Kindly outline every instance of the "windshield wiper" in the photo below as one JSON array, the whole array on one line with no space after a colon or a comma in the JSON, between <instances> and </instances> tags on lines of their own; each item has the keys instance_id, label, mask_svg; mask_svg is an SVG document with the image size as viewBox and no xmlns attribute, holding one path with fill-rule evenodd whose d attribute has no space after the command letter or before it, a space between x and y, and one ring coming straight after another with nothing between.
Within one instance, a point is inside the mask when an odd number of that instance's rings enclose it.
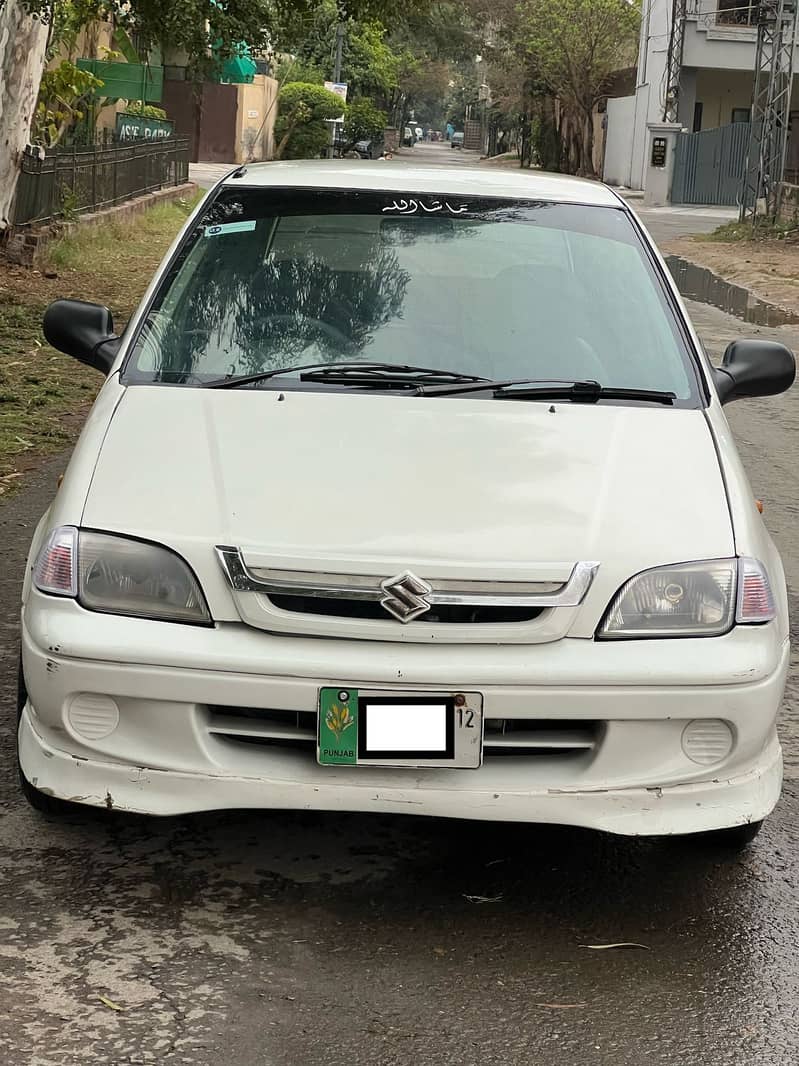
<instances>
[{"instance_id":1,"label":"windshield wiper","mask_svg":"<svg viewBox=\"0 0 799 1066\"><path fill-rule=\"evenodd\" d=\"M560 399L578 402L596 403L601 399L612 399L641 401L669 405L673 405L676 396L674 392L623 387L603 386L594 381L580 381L568 386L537 385L524 388L511 388L507 386L500 386L494 392L494 396L499 399Z\"/></svg>"},{"instance_id":2,"label":"windshield wiper","mask_svg":"<svg viewBox=\"0 0 799 1066\"><path fill-rule=\"evenodd\" d=\"M675 393L665 391L605 386L594 380L578 381L550 381L531 379L514 379L516 380L476 382L462 385L445 385L420 388L420 394L431 396L444 396L491 390L494 398L519 400L532 399L595 403L602 399L624 399L672 405L676 397Z\"/></svg>"},{"instance_id":3,"label":"windshield wiper","mask_svg":"<svg viewBox=\"0 0 799 1066\"><path fill-rule=\"evenodd\" d=\"M413 387L430 382L467 383L487 382L488 379L452 371L402 364L351 361L332 363L318 363L285 367L248 375L230 376L205 382L203 388L232 388L253 384L276 377L297 372L301 381L356 385L377 387L381 384Z\"/></svg>"},{"instance_id":4,"label":"windshield wiper","mask_svg":"<svg viewBox=\"0 0 799 1066\"><path fill-rule=\"evenodd\" d=\"M231 388L253 384L275 377L314 368L322 364L310 364L278 368L247 375L229 375L225 377L205 382L202 387L209 388Z\"/></svg>"},{"instance_id":5,"label":"windshield wiper","mask_svg":"<svg viewBox=\"0 0 799 1066\"><path fill-rule=\"evenodd\" d=\"M420 386L431 383L466 384L487 384L489 379L456 371L400 364L356 363L347 364L332 364L300 373L300 381L323 382L373 388L398 386L416 390Z\"/></svg>"}]
</instances>

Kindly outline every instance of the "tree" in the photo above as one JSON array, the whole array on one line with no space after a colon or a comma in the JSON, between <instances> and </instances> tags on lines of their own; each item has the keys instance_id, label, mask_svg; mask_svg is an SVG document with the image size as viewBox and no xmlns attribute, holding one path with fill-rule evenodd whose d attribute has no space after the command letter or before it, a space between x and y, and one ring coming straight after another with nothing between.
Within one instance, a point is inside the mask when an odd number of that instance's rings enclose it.
<instances>
[{"instance_id":1,"label":"tree","mask_svg":"<svg viewBox=\"0 0 799 1066\"><path fill-rule=\"evenodd\" d=\"M40 20L28 14L17 0L6 0L5 4L0 2L0 232L9 226L11 209L24 149L28 143L31 125L35 111L47 44L47 28Z\"/></svg>"},{"instance_id":2,"label":"tree","mask_svg":"<svg viewBox=\"0 0 799 1066\"><path fill-rule=\"evenodd\" d=\"M56 146L73 123L82 120L96 92L104 83L89 72L81 70L70 61L64 59L55 69L46 71L42 77L33 128L33 135L36 143L48 147Z\"/></svg>"},{"instance_id":3,"label":"tree","mask_svg":"<svg viewBox=\"0 0 799 1066\"><path fill-rule=\"evenodd\" d=\"M190 77L202 80L235 52L242 43L257 51L268 48L270 29L276 22L276 11L281 3L299 13L313 0L133 0L0 0L0 231L8 225L23 151L28 143L36 111L37 98L47 56L48 32L54 40L76 34L96 17L112 18L121 26L134 28L145 49L159 43L187 52ZM42 128L57 138L61 122L54 113L65 114L65 107L50 108L53 122L43 122ZM50 83L47 94L50 104L58 94Z\"/></svg>"},{"instance_id":4,"label":"tree","mask_svg":"<svg viewBox=\"0 0 799 1066\"><path fill-rule=\"evenodd\" d=\"M402 22L394 26L388 40L395 51L400 65L396 88L386 103L393 124L400 127L408 123L413 112L417 122L442 127L448 117L451 102L456 108L469 102L459 90L474 78L475 56L482 51L483 28L493 17L490 12L472 10L476 0L436 0L425 7L411 10Z\"/></svg>"},{"instance_id":5,"label":"tree","mask_svg":"<svg viewBox=\"0 0 799 1066\"><path fill-rule=\"evenodd\" d=\"M569 118L573 120L577 135L575 143L576 165L578 172L593 177L593 116L595 107L607 93L611 74L632 65L640 20L640 10L637 4L626 0L522 0L519 9L519 42L529 58L531 68L552 96L557 97Z\"/></svg>"},{"instance_id":6,"label":"tree","mask_svg":"<svg viewBox=\"0 0 799 1066\"><path fill-rule=\"evenodd\" d=\"M330 140L328 128L324 121L338 118L345 108L342 99L322 86L314 84L293 82L284 85L280 92L278 100L279 111L275 129L277 144L274 158L305 158L318 156Z\"/></svg>"},{"instance_id":7,"label":"tree","mask_svg":"<svg viewBox=\"0 0 799 1066\"><path fill-rule=\"evenodd\" d=\"M362 140L371 140L381 136L386 125L386 117L385 112L378 110L370 99L366 98L353 100L347 108L344 127L344 133L348 144L353 145Z\"/></svg>"},{"instance_id":8,"label":"tree","mask_svg":"<svg viewBox=\"0 0 799 1066\"><path fill-rule=\"evenodd\" d=\"M343 21L344 33L342 63L342 80L348 84L348 96L383 96L391 91L396 84L400 64L397 55L386 39L386 27L378 20L370 18L364 20L351 17ZM321 0L315 10L312 21L295 17L276 31L276 43L283 52L290 55L277 66L279 74L284 72L293 81L323 82L333 75L333 50L336 32L341 16L335 0Z\"/></svg>"},{"instance_id":9,"label":"tree","mask_svg":"<svg viewBox=\"0 0 799 1066\"><path fill-rule=\"evenodd\" d=\"M186 53L188 77L192 80L202 80L215 73L222 63L238 53L240 46L244 45L255 51L265 51L269 45L271 28L275 18L274 7L270 0L196 0L132 0L127 4L112 0L119 22L136 32L137 37L147 49L156 45L167 46ZM303 7L301 0L296 0L296 7Z\"/></svg>"},{"instance_id":10,"label":"tree","mask_svg":"<svg viewBox=\"0 0 799 1066\"><path fill-rule=\"evenodd\" d=\"M145 52L156 45L186 52L189 76L196 81L216 72L220 64L236 54L243 45L254 51L267 51L274 30L280 23L283 11L290 11L295 20L305 19L315 0L9 0L43 23L52 26L55 35L63 31L76 33L98 18L114 21L116 25L134 31Z\"/></svg>"}]
</instances>

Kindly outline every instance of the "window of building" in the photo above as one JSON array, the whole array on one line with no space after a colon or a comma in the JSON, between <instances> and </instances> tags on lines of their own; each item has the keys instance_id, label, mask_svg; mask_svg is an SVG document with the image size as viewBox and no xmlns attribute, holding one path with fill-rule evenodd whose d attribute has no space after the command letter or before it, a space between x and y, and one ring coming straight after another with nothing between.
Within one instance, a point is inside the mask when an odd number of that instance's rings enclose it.
<instances>
[{"instance_id":1,"label":"window of building","mask_svg":"<svg viewBox=\"0 0 799 1066\"><path fill-rule=\"evenodd\" d=\"M743 108L733 108L732 110L731 123L747 123L750 121L751 109L747 107Z\"/></svg>"},{"instance_id":2,"label":"window of building","mask_svg":"<svg viewBox=\"0 0 799 1066\"><path fill-rule=\"evenodd\" d=\"M754 0L718 0L716 15L716 24L742 26L757 26L757 13L758 3Z\"/></svg>"}]
</instances>

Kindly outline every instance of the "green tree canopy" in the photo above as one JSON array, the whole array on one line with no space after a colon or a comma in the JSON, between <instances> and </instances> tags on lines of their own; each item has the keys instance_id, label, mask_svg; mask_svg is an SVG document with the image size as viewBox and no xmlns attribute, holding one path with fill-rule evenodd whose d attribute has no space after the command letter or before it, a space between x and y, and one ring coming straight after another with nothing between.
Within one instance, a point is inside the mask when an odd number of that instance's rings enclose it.
<instances>
[{"instance_id":1,"label":"green tree canopy","mask_svg":"<svg viewBox=\"0 0 799 1066\"><path fill-rule=\"evenodd\" d=\"M396 87L400 63L394 48L387 41L387 30L381 21L372 18L362 19L350 17L342 23L344 29L342 79L348 84L349 96L385 96ZM294 81L316 81L320 83L332 77L334 59L333 55L336 31L342 17L334 0L320 0L316 6L311 20L294 16L281 26L277 38L281 50L290 54L279 66L279 71Z\"/></svg>"},{"instance_id":2,"label":"green tree canopy","mask_svg":"<svg viewBox=\"0 0 799 1066\"><path fill-rule=\"evenodd\" d=\"M270 30L274 25L280 4L285 4L296 10L307 8L314 0L22 0L23 6L32 14L64 33L76 33L95 18L113 20L117 26L134 31L146 49L161 44L187 53L190 76L202 78L215 71L219 63L236 54L242 43L254 50L266 50L270 42Z\"/></svg>"},{"instance_id":3,"label":"green tree canopy","mask_svg":"<svg viewBox=\"0 0 799 1066\"><path fill-rule=\"evenodd\" d=\"M324 121L341 117L345 106L339 96L316 84L293 82L284 85L280 91L278 102L279 109L275 129L277 144L275 151L275 158L307 158L319 155L329 141L329 133Z\"/></svg>"},{"instance_id":4,"label":"green tree canopy","mask_svg":"<svg viewBox=\"0 0 799 1066\"><path fill-rule=\"evenodd\" d=\"M376 138L382 134L386 124L386 113L376 108L371 100L367 98L353 100L347 108L344 127L345 136L349 144L354 144L361 140L368 140Z\"/></svg>"},{"instance_id":5,"label":"green tree canopy","mask_svg":"<svg viewBox=\"0 0 799 1066\"><path fill-rule=\"evenodd\" d=\"M593 176L593 109L607 93L612 74L634 64L636 43L640 21L640 9L637 3L626 0L521 0L518 9L518 42L529 59L531 71L574 117L581 127L580 170Z\"/></svg>"}]
</instances>

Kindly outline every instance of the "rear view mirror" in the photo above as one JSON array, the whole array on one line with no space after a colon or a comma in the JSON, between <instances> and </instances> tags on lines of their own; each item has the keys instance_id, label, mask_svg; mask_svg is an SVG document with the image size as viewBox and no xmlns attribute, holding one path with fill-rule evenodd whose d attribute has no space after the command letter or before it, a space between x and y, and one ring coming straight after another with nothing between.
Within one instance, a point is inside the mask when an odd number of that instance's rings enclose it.
<instances>
[{"instance_id":1,"label":"rear view mirror","mask_svg":"<svg viewBox=\"0 0 799 1066\"><path fill-rule=\"evenodd\" d=\"M714 380L722 404L741 398L774 395L784 392L793 384L797 372L793 353L781 343L764 340L737 340L730 343L724 354L721 367L714 369Z\"/></svg>"},{"instance_id":2,"label":"rear view mirror","mask_svg":"<svg viewBox=\"0 0 799 1066\"><path fill-rule=\"evenodd\" d=\"M119 346L119 339L114 335L112 314L106 307L82 301L65 299L53 302L46 309L43 321L43 332L48 343L58 350L106 374L111 368Z\"/></svg>"}]
</instances>

